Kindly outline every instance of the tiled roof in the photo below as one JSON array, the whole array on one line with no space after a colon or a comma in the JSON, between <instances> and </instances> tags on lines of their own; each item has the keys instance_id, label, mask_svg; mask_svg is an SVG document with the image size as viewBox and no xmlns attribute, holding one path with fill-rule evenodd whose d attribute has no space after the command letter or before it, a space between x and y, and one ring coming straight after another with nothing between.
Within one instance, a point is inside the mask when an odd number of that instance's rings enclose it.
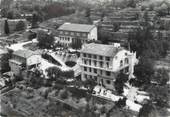
<instances>
[{"instance_id":1,"label":"tiled roof","mask_svg":"<svg viewBox=\"0 0 170 117\"><path fill-rule=\"evenodd\" d=\"M113 45L109 45L99 44L92 43L88 44L85 44L82 50L80 51L83 53L93 54L98 55L105 56L114 57L121 48L114 47Z\"/></svg>"},{"instance_id":2,"label":"tiled roof","mask_svg":"<svg viewBox=\"0 0 170 117\"><path fill-rule=\"evenodd\" d=\"M80 24L66 23L65 23L59 27L58 30L72 31L77 32L89 32L96 26L94 25Z\"/></svg>"},{"instance_id":3,"label":"tiled roof","mask_svg":"<svg viewBox=\"0 0 170 117\"><path fill-rule=\"evenodd\" d=\"M40 55L38 54L40 53L29 50L18 50L14 52L13 51L13 55L19 56L24 58L28 58L33 55Z\"/></svg>"}]
</instances>

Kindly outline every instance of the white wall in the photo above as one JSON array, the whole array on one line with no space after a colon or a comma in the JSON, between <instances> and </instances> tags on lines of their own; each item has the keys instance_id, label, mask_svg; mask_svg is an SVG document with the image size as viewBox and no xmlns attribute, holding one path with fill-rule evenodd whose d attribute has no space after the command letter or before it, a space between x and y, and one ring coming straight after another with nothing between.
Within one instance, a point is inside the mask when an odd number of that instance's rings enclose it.
<instances>
[{"instance_id":1,"label":"white wall","mask_svg":"<svg viewBox=\"0 0 170 117\"><path fill-rule=\"evenodd\" d=\"M125 50L122 50L118 52L115 56L113 60L113 65L112 63L113 69L113 71L119 71L120 69L120 63L122 59L123 63L123 66L125 66L124 62L125 58L129 58L130 59L129 56L126 56L125 53L127 53L127 55L132 55L129 51ZM130 62L130 60L128 61Z\"/></svg>"},{"instance_id":2,"label":"white wall","mask_svg":"<svg viewBox=\"0 0 170 117\"><path fill-rule=\"evenodd\" d=\"M94 40L92 39L97 40L98 39L97 34L97 27L94 27L90 32L88 35L88 39Z\"/></svg>"},{"instance_id":3,"label":"white wall","mask_svg":"<svg viewBox=\"0 0 170 117\"><path fill-rule=\"evenodd\" d=\"M40 63L41 61L41 56L39 55L34 55L30 57L27 59L27 64L28 66Z\"/></svg>"}]
</instances>

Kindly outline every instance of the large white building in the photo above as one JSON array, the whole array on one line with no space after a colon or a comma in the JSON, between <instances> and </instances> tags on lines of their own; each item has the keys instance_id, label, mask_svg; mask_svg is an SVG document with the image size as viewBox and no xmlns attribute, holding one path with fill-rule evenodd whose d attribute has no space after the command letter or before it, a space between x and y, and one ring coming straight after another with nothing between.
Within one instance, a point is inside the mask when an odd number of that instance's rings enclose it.
<instances>
[{"instance_id":1,"label":"large white building","mask_svg":"<svg viewBox=\"0 0 170 117\"><path fill-rule=\"evenodd\" d=\"M133 75L134 70L134 66L137 62L136 55L136 53L132 53L129 51L120 47L120 46L115 47L114 45L108 45L89 43L91 44L86 44L82 47L80 58L81 56L81 64L80 62L81 70L81 76L82 80L86 80L87 79L92 78L102 85L109 89L114 90L114 82L117 74L121 71L128 74L131 78Z\"/></svg>"},{"instance_id":2,"label":"large white building","mask_svg":"<svg viewBox=\"0 0 170 117\"><path fill-rule=\"evenodd\" d=\"M65 23L58 28L59 37L58 42L65 46L71 46L69 45L80 40L83 44L87 42L88 41L93 40L97 40L97 27L95 25L79 24L67 23Z\"/></svg>"}]
</instances>

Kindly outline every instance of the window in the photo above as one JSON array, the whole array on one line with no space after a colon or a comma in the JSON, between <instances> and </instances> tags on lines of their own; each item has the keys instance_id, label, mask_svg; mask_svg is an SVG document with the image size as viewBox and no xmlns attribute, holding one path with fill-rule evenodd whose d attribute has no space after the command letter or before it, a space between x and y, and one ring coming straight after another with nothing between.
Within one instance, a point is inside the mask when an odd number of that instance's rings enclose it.
<instances>
[{"instance_id":1,"label":"window","mask_svg":"<svg viewBox=\"0 0 170 117\"><path fill-rule=\"evenodd\" d=\"M91 72L91 68L89 68L89 72Z\"/></svg>"},{"instance_id":2,"label":"window","mask_svg":"<svg viewBox=\"0 0 170 117\"><path fill-rule=\"evenodd\" d=\"M88 75L84 74L84 77L87 78L87 76Z\"/></svg>"},{"instance_id":3,"label":"window","mask_svg":"<svg viewBox=\"0 0 170 117\"><path fill-rule=\"evenodd\" d=\"M100 62L100 67L103 67L103 62Z\"/></svg>"},{"instance_id":4,"label":"window","mask_svg":"<svg viewBox=\"0 0 170 117\"><path fill-rule=\"evenodd\" d=\"M110 76L112 74L108 71L106 71L106 76Z\"/></svg>"},{"instance_id":5,"label":"window","mask_svg":"<svg viewBox=\"0 0 170 117\"><path fill-rule=\"evenodd\" d=\"M94 69L94 73L97 73L97 69Z\"/></svg>"},{"instance_id":6,"label":"window","mask_svg":"<svg viewBox=\"0 0 170 117\"><path fill-rule=\"evenodd\" d=\"M71 33L72 37L74 34L72 31Z\"/></svg>"},{"instance_id":7,"label":"window","mask_svg":"<svg viewBox=\"0 0 170 117\"><path fill-rule=\"evenodd\" d=\"M124 73L128 73L129 71L129 67L126 67L124 71L126 72Z\"/></svg>"},{"instance_id":8,"label":"window","mask_svg":"<svg viewBox=\"0 0 170 117\"><path fill-rule=\"evenodd\" d=\"M86 37L86 33L81 34L84 36L82 37Z\"/></svg>"},{"instance_id":9,"label":"window","mask_svg":"<svg viewBox=\"0 0 170 117\"><path fill-rule=\"evenodd\" d=\"M103 70L100 70L100 74L101 76L103 72L101 71Z\"/></svg>"},{"instance_id":10,"label":"window","mask_svg":"<svg viewBox=\"0 0 170 117\"><path fill-rule=\"evenodd\" d=\"M91 60L89 60L89 65L91 65Z\"/></svg>"},{"instance_id":11,"label":"window","mask_svg":"<svg viewBox=\"0 0 170 117\"><path fill-rule=\"evenodd\" d=\"M91 58L91 55L89 53L88 57Z\"/></svg>"},{"instance_id":12,"label":"window","mask_svg":"<svg viewBox=\"0 0 170 117\"><path fill-rule=\"evenodd\" d=\"M106 60L109 61L110 61L110 57L106 57Z\"/></svg>"},{"instance_id":13,"label":"window","mask_svg":"<svg viewBox=\"0 0 170 117\"><path fill-rule=\"evenodd\" d=\"M109 68L109 62L106 63L107 68Z\"/></svg>"},{"instance_id":14,"label":"window","mask_svg":"<svg viewBox=\"0 0 170 117\"><path fill-rule=\"evenodd\" d=\"M106 80L107 85L108 84L111 84L111 81L110 80Z\"/></svg>"},{"instance_id":15,"label":"window","mask_svg":"<svg viewBox=\"0 0 170 117\"><path fill-rule=\"evenodd\" d=\"M104 57L100 56L100 60L104 59L102 58Z\"/></svg>"},{"instance_id":16,"label":"window","mask_svg":"<svg viewBox=\"0 0 170 117\"><path fill-rule=\"evenodd\" d=\"M123 61L121 59L120 63L120 67L124 66L123 65Z\"/></svg>"},{"instance_id":17,"label":"window","mask_svg":"<svg viewBox=\"0 0 170 117\"><path fill-rule=\"evenodd\" d=\"M66 36L68 33L69 32L65 32Z\"/></svg>"},{"instance_id":18,"label":"window","mask_svg":"<svg viewBox=\"0 0 170 117\"><path fill-rule=\"evenodd\" d=\"M127 56L127 53L125 53L125 56Z\"/></svg>"},{"instance_id":19,"label":"window","mask_svg":"<svg viewBox=\"0 0 170 117\"><path fill-rule=\"evenodd\" d=\"M97 62L95 60L94 62L94 66L97 66Z\"/></svg>"},{"instance_id":20,"label":"window","mask_svg":"<svg viewBox=\"0 0 170 117\"><path fill-rule=\"evenodd\" d=\"M98 56L94 55L94 59L98 58L96 57Z\"/></svg>"},{"instance_id":21,"label":"window","mask_svg":"<svg viewBox=\"0 0 170 117\"><path fill-rule=\"evenodd\" d=\"M60 31L60 34L63 34L63 31Z\"/></svg>"},{"instance_id":22,"label":"window","mask_svg":"<svg viewBox=\"0 0 170 117\"><path fill-rule=\"evenodd\" d=\"M84 52L83 57L86 57L86 54Z\"/></svg>"},{"instance_id":23,"label":"window","mask_svg":"<svg viewBox=\"0 0 170 117\"><path fill-rule=\"evenodd\" d=\"M84 60L84 64L87 64L87 62L88 61Z\"/></svg>"},{"instance_id":24,"label":"window","mask_svg":"<svg viewBox=\"0 0 170 117\"><path fill-rule=\"evenodd\" d=\"M87 71L87 69L88 68L84 67L84 71Z\"/></svg>"},{"instance_id":25,"label":"window","mask_svg":"<svg viewBox=\"0 0 170 117\"><path fill-rule=\"evenodd\" d=\"M80 36L80 33L77 33L77 36Z\"/></svg>"},{"instance_id":26,"label":"window","mask_svg":"<svg viewBox=\"0 0 170 117\"><path fill-rule=\"evenodd\" d=\"M129 64L129 62L128 58L125 58L125 64Z\"/></svg>"}]
</instances>

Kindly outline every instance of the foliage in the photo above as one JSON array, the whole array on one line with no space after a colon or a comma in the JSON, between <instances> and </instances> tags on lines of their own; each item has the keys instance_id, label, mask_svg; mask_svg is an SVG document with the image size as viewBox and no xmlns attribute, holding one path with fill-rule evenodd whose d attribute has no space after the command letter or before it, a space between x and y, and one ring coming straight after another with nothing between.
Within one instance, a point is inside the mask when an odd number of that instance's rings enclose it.
<instances>
[{"instance_id":1,"label":"foliage","mask_svg":"<svg viewBox=\"0 0 170 117\"><path fill-rule=\"evenodd\" d=\"M76 62L72 61L67 61L65 64L70 67L74 67L76 64Z\"/></svg>"},{"instance_id":2,"label":"foliage","mask_svg":"<svg viewBox=\"0 0 170 117\"><path fill-rule=\"evenodd\" d=\"M60 97L63 99L67 99L68 98L68 94L67 90L60 90Z\"/></svg>"},{"instance_id":3,"label":"foliage","mask_svg":"<svg viewBox=\"0 0 170 117\"><path fill-rule=\"evenodd\" d=\"M125 81L126 83L128 79L128 75L125 74L121 72L117 75L115 83L115 90L119 93L117 94L122 94L123 92L123 88Z\"/></svg>"},{"instance_id":4,"label":"foliage","mask_svg":"<svg viewBox=\"0 0 170 117\"><path fill-rule=\"evenodd\" d=\"M60 68L56 67L51 67L47 69L46 68L47 76L51 79L55 79L60 77L61 73L61 72Z\"/></svg>"},{"instance_id":5,"label":"foliage","mask_svg":"<svg viewBox=\"0 0 170 117\"><path fill-rule=\"evenodd\" d=\"M9 34L10 33L9 24L8 26L8 22L9 21L5 20L4 29L5 34Z\"/></svg>"},{"instance_id":6,"label":"foliage","mask_svg":"<svg viewBox=\"0 0 170 117\"><path fill-rule=\"evenodd\" d=\"M143 57L142 56L139 60L138 66L137 64L134 69L134 74L139 82L140 82L141 86L142 84L146 84L150 83L151 79L152 75L153 77L154 72L153 65L153 61L151 59Z\"/></svg>"},{"instance_id":7,"label":"foliage","mask_svg":"<svg viewBox=\"0 0 170 117\"><path fill-rule=\"evenodd\" d=\"M90 92L92 92L94 88L97 84L95 80L93 79L86 79L83 83L85 87L87 87L88 88Z\"/></svg>"},{"instance_id":8,"label":"foliage","mask_svg":"<svg viewBox=\"0 0 170 117\"><path fill-rule=\"evenodd\" d=\"M147 102L149 103L144 104L142 108L141 108L139 112L138 117L156 117L155 114L157 114L153 111L155 111L155 109L152 103L151 102Z\"/></svg>"},{"instance_id":9,"label":"foliage","mask_svg":"<svg viewBox=\"0 0 170 117\"><path fill-rule=\"evenodd\" d=\"M169 85L162 86L156 85L150 85L150 86L147 90L150 94L151 100L156 103L157 106L161 107L161 108L169 106L168 105L167 101L168 102L169 102L169 98L170 96L169 92L170 90Z\"/></svg>"},{"instance_id":10,"label":"foliage","mask_svg":"<svg viewBox=\"0 0 170 117\"><path fill-rule=\"evenodd\" d=\"M3 54L1 57L1 68L2 72L1 70L2 73L10 71L9 61L10 57L10 55L8 54Z\"/></svg>"},{"instance_id":11,"label":"foliage","mask_svg":"<svg viewBox=\"0 0 170 117\"><path fill-rule=\"evenodd\" d=\"M156 81L157 84L162 85L160 86L166 85L169 80L169 75L167 70L163 69L157 69L155 72L155 73L152 78L153 81Z\"/></svg>"},{"instance_id":12,"label":"foliage","mask_svg":"<svg viewBox=\"0 0 170 117\"><path fill-rule=\"evenodd\" d=\"M37 37L37 34L33 32L29 32L28 39L31 40Z\"/></svg>"},{"instance_id":13,"label":"foliage","mask_svg":"<svg viewBox=\"0 0 170 117\"><path fill-rule=\"evenodd\" d=\"M39 31L37 35L38 45L40 48L49 48L47 49L52 48L53 42L54 44L54 39L53 35L49 34L47 34L47 33L43 31Z\"/></svg>"},{"instance_id":14,"label":"foliage","mask_svg":"<svg viewBox=\"0 0 170 117\"><path fill-rule=\"evenodd\" d=\"M32 29L33 28L37 28L38 26L39 17L38 13L34 12L32 17L31 24Z\"/></svg>"},{"instance_id":15,"label":"foliage","mask_svg":"<svg viewBox=\"0 0 170 117\"><path fill-rule=\"evenodd\" d=\"M116 102L116 106L119 108L125 107L126 105L126 100L128 99L125 98L121 99L121 98Z\"/></svg>"},{"instance_id":16,"label":"foliage","mask_svg":"<svg viewBox=\"0 0 170 117\"><path fill-rule=\"evenodd\" d=\"M25 29L25 27L26 27L24 22L23 21L19 21L16 25L16 31L21 31Z\"/></svg>"}]
</instances>

